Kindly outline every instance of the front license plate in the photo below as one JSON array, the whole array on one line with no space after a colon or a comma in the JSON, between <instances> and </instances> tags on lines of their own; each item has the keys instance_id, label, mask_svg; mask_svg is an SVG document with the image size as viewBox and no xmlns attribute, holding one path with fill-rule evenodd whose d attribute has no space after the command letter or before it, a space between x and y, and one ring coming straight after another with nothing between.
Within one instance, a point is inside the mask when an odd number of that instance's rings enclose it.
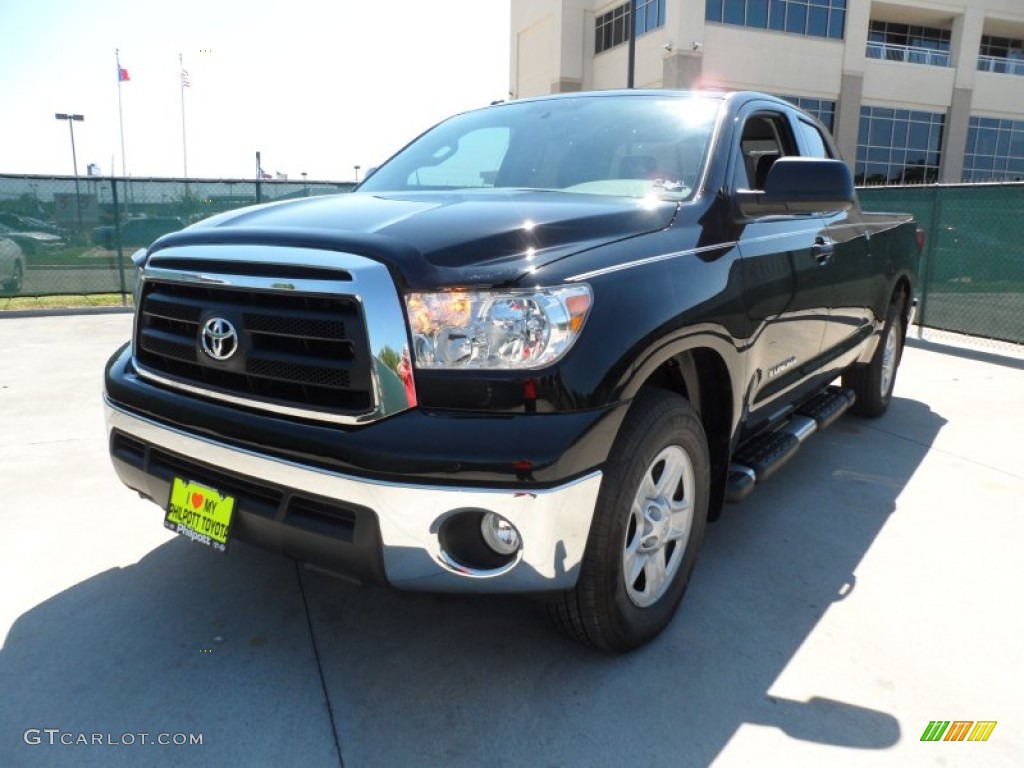
<instances>
[{"instance_id":1,"label":"front license plate","mask_svg":"<svg viewBox=\"0 0 1024 768\"><path fill-rule=\"evenodd\" d=\"M195 541L221 552L226 552L231 527L235 498L226 496L211 488L178 478L174 478L164 523L165 527Z\"/></svg>"}]
</instances>

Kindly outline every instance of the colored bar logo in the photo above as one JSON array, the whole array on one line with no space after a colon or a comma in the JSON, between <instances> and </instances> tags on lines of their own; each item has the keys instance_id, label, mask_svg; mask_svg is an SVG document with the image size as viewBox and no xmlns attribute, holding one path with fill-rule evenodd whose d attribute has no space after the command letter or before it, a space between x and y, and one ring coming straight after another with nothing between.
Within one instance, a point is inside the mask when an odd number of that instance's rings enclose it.
<instances>
[{"instance_id":1,"label":"colored bar logo","mask_svg":"<svg viewBox=\"0 0 1024 768\"><path fill-rule=\"evenodd\" d=\"M998 721L930 721L921 737L920 741L988 741Z\"/></svg>"}]
</instances>

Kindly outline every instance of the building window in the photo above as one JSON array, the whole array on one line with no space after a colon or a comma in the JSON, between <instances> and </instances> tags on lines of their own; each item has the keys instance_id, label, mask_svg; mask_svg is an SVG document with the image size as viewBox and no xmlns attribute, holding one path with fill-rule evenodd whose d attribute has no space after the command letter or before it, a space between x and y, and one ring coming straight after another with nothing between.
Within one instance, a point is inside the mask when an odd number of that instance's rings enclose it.
<instances>
[{"instance_id":1,"label":"building window","mask_svg":"<svg viewBox=\"0 0 1024 768\"><path fill-rule=\"evenodd\" d=\"M1024 181L1024 121L971 116L970 120L964 160L964 182Z\"/></svg>"},{"instance_id":2,"label":"building window","mask_svg":"<svg viewBox=\"0 0 1024 768\"><path fill-rule=\"evenodd\" d=\"M941 143L945 114L903 109L861 106L855 178L857 184L868 185L935 183L938 179Z\"/></svg>"},{"instance_id":3,"label":"building window","mask_svg":"<svg viewBox=\"0 0 1024 768\"><path fill-rule=\"evenodd\" d=\"M950 66L950 31L937 28L878 21L870 22L866 54L870 58L945 67Z\"/></svg>"},{"instance_id":4,"label":"building window","mask_svg":"<svg viewBox=\"0 0 1024 768\"><path fill-rule=\"evenodd\" d=\"M986 35L983 35L978 60L978 69L982 71L1020 75L1024 76L1024 40Z\"/></svg>"},{"instance_id":5,"label":"building window","mask_svg":"<svg viewBox=\"0 0 1024 768\"><path fill-rule=\"evenodd\" d=\"M844 34L847 0L706 0L706 20L712 22L792 33L802 35L842 39Z\"/></svg>"},{"instance_id":6,"label":"building window","mask_svg":"<svg viewBox=\"0 0 1024 768\"><path fill-rule=\"evenodd\" d=\"M621 44L629 40L630 30L633 26L630 22L630 3L626 2L596 17L595 55ZM637 0L637 15L635 29L637 37L653 30L664 26L666 0Z\"/></svg>"},{"instance_id":7,"label":"building window","mask_svg":"<svg viewBox=\"0 0 1024 768\"><path fill-rule=\"evenodd\" d=\"M834 121L836 105L836 101L821 99L809 98L780 94L779 97L786 100L814 116L822 122L830 132L834 132Z\"/></svg>"},{"instance_id":8,"label":"building window","mask_svg":"<svg viewBox=\"0 0 1024 768\"><path fill-rule=\"evenodd\" d=\"M636 31L638 37L643 34L654 30L665 25L665 0L637 0L637 16Z\"/></svg>"}]
</instances>

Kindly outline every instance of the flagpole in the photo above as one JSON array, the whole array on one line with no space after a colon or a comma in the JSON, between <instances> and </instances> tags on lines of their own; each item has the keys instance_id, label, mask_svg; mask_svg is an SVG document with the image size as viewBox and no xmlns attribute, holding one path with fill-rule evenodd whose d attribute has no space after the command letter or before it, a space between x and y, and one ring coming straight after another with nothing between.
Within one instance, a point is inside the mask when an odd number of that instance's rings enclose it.
<instances>
[{"instance_id":1,"label":"flagpole","mask_svg":"<svg viewBox=\"0 0 1024 768\"><path fill-rule=\"evenodd\" d=\"M119 116L120 138L122 157L122 175L126 177L126 161L123 122L123 115L121 91L122 76L122 72L119 60L119 49L115 49L115 54L118 73L118 96ZM112 166L110 175L114 175L115 170Z\"/></svg>"},{"instance_id":2,"label":"flagpole","mask_svg":"<svg viewBox=\"0 0 1024 768\"><path fill-rule=\"evenodd\" d=\"M182 54L179 52L180 78L181 106L182 122L183 159L184 169L184 177L188 179L187 158L186 123L185 118L185 100L184 96L185 80L185 71L183 65L183 61Z\"/></svg>"}]
</instances>

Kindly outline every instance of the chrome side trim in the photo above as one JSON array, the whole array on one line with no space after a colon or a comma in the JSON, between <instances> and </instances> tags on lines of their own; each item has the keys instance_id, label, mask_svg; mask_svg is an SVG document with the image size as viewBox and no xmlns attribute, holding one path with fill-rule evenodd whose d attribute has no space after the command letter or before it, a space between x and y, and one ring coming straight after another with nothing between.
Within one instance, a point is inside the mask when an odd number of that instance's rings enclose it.
<instances>
[{"instance_id":1,"label":"chrome side trim","mask_svg":"<svg viewBox=\"0 0 1024 768\"><path fill-rule=\"evenodd\" d=\"M141 270L138 283L139 297L146 281L155 281L223 287L257 291L351 297L357 301L362 311L372 361L370 374L373 385L373 407L365 413L353 415L332 413L267 402L210 389L162 375L140 364L133 349L133 364L141 377L188 393L286 416L351 425L370 423L415 406L414 370L408 365L400 373L392 362L401 359L409 344L402 302L385 265L355 254L278 246L203 244L163 249ZM163 268L158 265L163 258L212 260L271 266L306 266L338 270L339 280L302 279L285 281L279 278L226 274L211 275L206 272ZM133 341L138 338L139 314L137 310ZM343 279L339 273L346 273L351 279ZM410 380L408 388L403 381L403 376Z\"/></svg>"},{"instance_id":2,"label":"chrome side trim","mask_svg":"<svg viewBox=\"0 0 1024 768\"><path fill-rule=\"evenodd\" d=\"M661 254L617 265L610 266L573 276L568 278L568 282L577 282L624 270L678 258L697 255L711 251L734 248L740 245L740 241L723 241L715 244ZM749 238L743 241L747 245L781 239L785 239L805 234L811 237L820 234L824 226L818 226L796 231L789 231L778 234L769 234L754 238Z\"/></svg>"},{"instance_id":3,"label":"chrome side trim","mask_svg":"<svg viewBox=\"0 0 1024 768\"><path fill-rule=\"evenodd\" d=\"M387 579L396 588L431 591L519 593L570 589L576 584L602 477L600 470L552 489L521 490L392 483L366 479L313 467L230 446L154 422L119 408L105 397L105 412L108 435L113 428L142 441L211 466L299 491L355 503L375 511L383 544L383 561ZM509 520L519 530L523 543L520 559L512 567L489 573L468 573L444 562L438 534L441 522L452 510L476 508L494 511Z\"/></svg>"},{"instance_id":4,"label":"chrome side trim","mask_svg":"<svg viewBox=\"0 0 1024 768\"><path fill-rule=\"evenodd\" d=\"M738 244L737 241L717 243L713 245L662 254L595 270L577 275L568 278L568 282L577 282L591 279L603 275L659 262L721 249L734 247Z\"/></svg>"}]
</instances>

